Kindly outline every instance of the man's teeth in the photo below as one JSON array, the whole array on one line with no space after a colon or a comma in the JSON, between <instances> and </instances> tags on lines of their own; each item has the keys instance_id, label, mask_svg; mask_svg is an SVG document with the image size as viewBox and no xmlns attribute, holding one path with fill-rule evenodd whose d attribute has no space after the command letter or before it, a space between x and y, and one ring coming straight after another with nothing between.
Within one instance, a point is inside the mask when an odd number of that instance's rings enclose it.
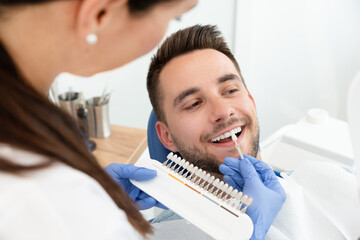
<instances>
[{"instance_id":1,"label":"man's teeth","mask_svg":"<svg viewBox=\"0 0 360 240\"><path fill-rule=\"evenodd\" d=\"M236 127L238 128L232 129L232 130L221 135L215 138L211 139L212 142L216 142L222 139L224 139L230 137L232 134L233 131L235 135L236 134L242 131L241 127Z\"/></svg>"}]
</instances>

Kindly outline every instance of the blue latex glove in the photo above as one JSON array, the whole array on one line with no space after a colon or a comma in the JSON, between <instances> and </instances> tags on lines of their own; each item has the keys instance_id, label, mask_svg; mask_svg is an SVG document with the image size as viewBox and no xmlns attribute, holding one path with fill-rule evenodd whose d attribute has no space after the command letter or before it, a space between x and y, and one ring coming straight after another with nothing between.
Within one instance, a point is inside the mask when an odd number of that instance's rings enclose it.
<instances>
[{"instance_id":1,"label":"blue latex glove","mask_svg":"<svg viewBox=\"0 0 360 240\"><path fill-rule=\"evenodd\" d=\"M267 164L259 160L248 155L244 155L244 159L226 158L224 160L224 164L221 164L219 168L220 172L224 175L223 180L230 185L239 190L253 199L252 204L247 208L246 212L253 222L254 226L254 231L251 239L264 239L268 230L282 206L286 198L286 194L273 171Z\"/></svg>"},{"instance_id":2,"label":"blue latex glove","mask_svg":"<svg viewBox=\"0 0 360 240\"><path fill-rule=\"evenodd\" d=\"M154 170L135 166L132 164L126 164L112 163L105 168L105 170L124 190L129 196L137 205L139 210L147 209L156 206L156 207L167 208L164 206L155 199L139 189L131 183L129 179L132 179L138 181L145 181L154 178L158 173Z\"/></svg>"}]
</instances>

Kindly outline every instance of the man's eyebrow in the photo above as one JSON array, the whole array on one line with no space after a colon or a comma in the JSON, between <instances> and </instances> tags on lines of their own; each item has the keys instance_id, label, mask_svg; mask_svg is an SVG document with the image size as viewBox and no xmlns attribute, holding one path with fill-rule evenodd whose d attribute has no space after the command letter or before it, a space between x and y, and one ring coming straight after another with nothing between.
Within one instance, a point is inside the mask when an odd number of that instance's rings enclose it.
<instances>
[{"instance_id":1,"label":"man's eyebrow","mask_svg":"<svg viewBox=\"0 0 360 240\"><path fill-rule=\"evenodd\" d=\"M218 78L218 83L220 84L225 82L229 80L236 80L241 81L239 77L235 74L226 74Z\"/></svg>"},{"instance_id":2,"label":"man's eyebrow","mask_svg":"<svg viewBox=\"0 0 360 240\"><path fill-rule=\"evenodd\" d=\"M195 87L193 88L191 88L183 91L175 98L173 104L175 108L178 104L179 104L188 96L196 93L200 91L200 89Z\"/></svg>"}]
</instances>

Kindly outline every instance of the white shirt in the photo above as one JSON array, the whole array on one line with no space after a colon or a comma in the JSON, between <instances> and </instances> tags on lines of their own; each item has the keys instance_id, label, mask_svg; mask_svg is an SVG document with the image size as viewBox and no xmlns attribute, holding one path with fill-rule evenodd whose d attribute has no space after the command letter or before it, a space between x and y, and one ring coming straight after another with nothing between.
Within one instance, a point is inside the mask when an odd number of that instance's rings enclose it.
<instances>
[{"instance_id":1,"label":"white shirt","mask_svg":"<svg viewBox=\"0 0 360 240\"><path fill-rule=\"evenodd\" d=\"M266 239L274 239L278 240L289 239L324 239L328 240L347 239L358 239L360 236L360 204L357 192L357 183L356 176L336 164L312 161L306 161L293 173L284 179L279 179L287 194L287 198L281 210L266 235Z\"/></svg>"},{"instance_id":2,"label":"white shirt","mask_svg":"<svg viewBox=\"0 0 360 240\"><path fill-rule=\"evenodd\" d=\"M49 240L64 239L110 239L141 239L141 237L128 221L125 213L119 209L102 187L94 179L79 171L60 163L56 163L45 169L29 171L20 175L11 174L0 171L0 239L34 239L39 240L44 239ZM44 160L45 157L13 148L6 145L0 145L0 156L16 162L29 164Z\"/></svg>"}]
</instances>

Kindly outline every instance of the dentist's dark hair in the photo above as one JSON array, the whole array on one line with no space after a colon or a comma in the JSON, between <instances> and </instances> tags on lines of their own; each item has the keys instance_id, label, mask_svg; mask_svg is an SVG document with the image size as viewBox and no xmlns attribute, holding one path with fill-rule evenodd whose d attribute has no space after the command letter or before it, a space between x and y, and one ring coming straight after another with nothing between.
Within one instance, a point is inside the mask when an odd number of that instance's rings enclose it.
<instances>
[{"instance_id":1,"label":"dentist's dark hair","mask_svg":"<svg viewBox=\"0 0 360 240\"><path fill-rule=\"evenodd\" d=\"M149 96L154 112L158 119L166 124L166 119L164 111L162 110L163 94L164 91L159 87L160 76L161 72L168 62L177 57L201 49L213 49L222 53L228 57L232 61L238 72L243 82L244 81L238 64L221 33L216 26L210 25L196 25L177 31L167 38L159 48L154 56L152 57L147 77L147 88Z\"/></svg>"},{"instance_id":2,"label":"dentist's dark hair","mask_svg":"<svg viewBox=\"0 0 360 240\"><path fill-rule=\"evenodd\" d=\"M143 236L152 232L150 224L145 220L132 201L120 186L104 171L95 158L89 151L77 125L70 116L52 103L44 96L35 90L23 77L18 70L13 60L0 40L0 144L6 145L45 156L47 160L41 163L30 165L24 165L1 156L0 159L0 171L16 174L26 171L36 170L48 167L55 162L61 162L76 169L85 173L96 180L102 186L117 205L121 209L126 213L129 221L136 230ZM0 0L0 21L6 21L6 17L7 11L14 7L21 6L29 6L35 4L42 4L55 0ZM144 13L157 4L163 2L176 1L174 0L129 0L128 5L131 13Z\"/></svg>"}]
</instances>

